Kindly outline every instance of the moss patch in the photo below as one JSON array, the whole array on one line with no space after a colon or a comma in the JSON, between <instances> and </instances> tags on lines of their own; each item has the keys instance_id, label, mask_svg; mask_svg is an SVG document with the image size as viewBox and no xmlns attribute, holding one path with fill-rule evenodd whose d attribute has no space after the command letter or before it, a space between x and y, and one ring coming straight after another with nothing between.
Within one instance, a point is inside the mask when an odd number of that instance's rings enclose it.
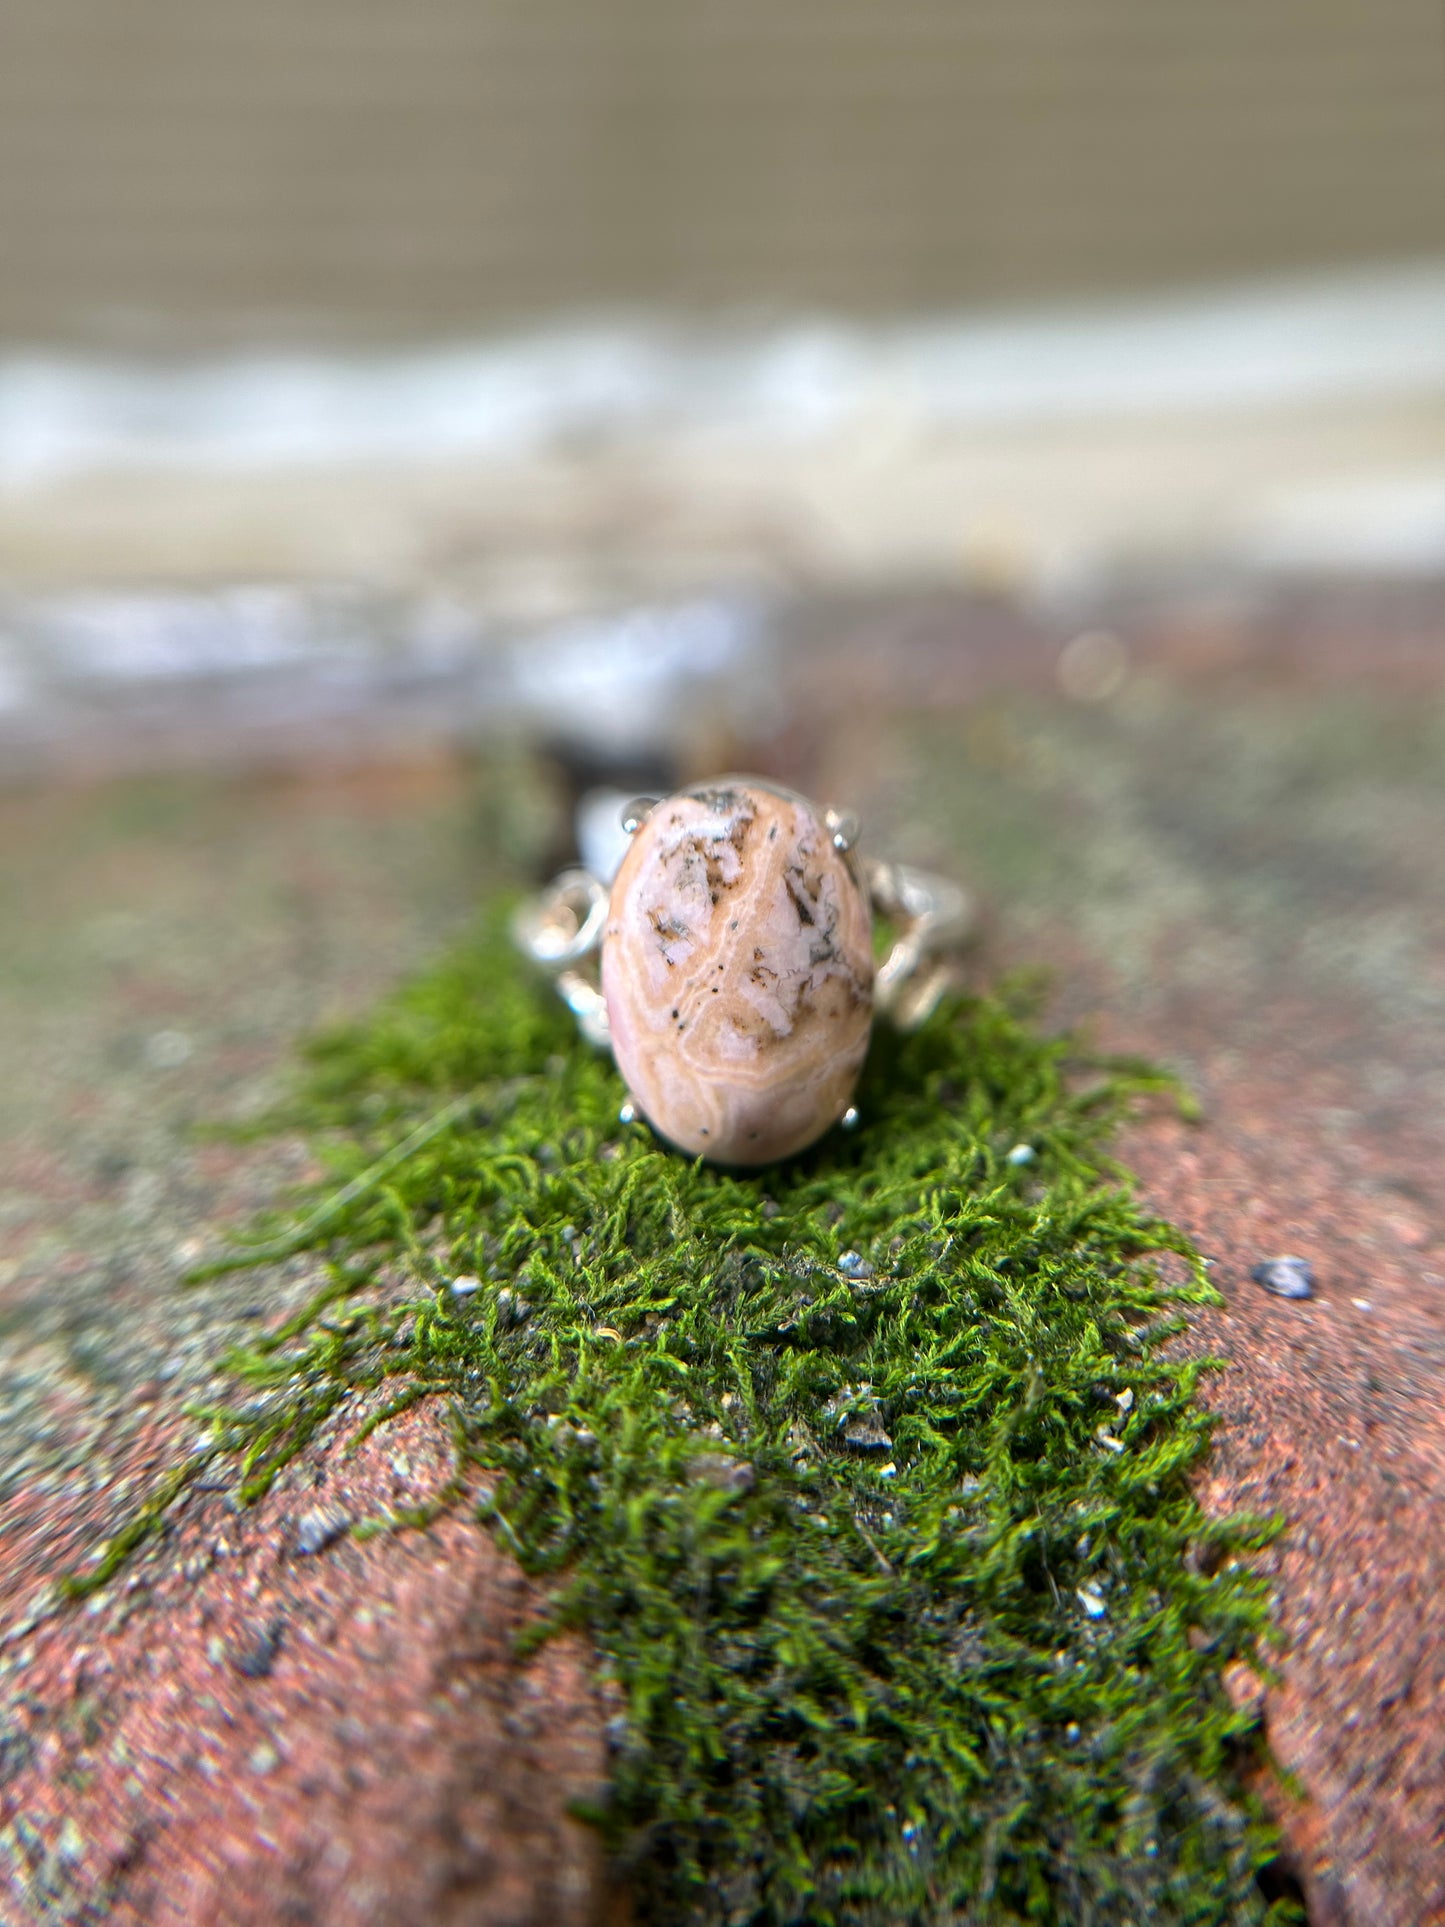
<instances>
[{"instance_id":1,"label":"moss patch","mask_svg":"<svg viewBox=\"0 0 1445 1927\"><path fill-rule=\"evenodd\" d=\"M254 1496L354 1387L382 1392L384 1409L433 1394L451 1401L460 1455L492 1473L484 1517L531 1571L550 1576L553 1625L584 1628L619 1686L611 1799L598 1819L652 1922L1236 1922L1268 1917L1255 1877L1272 1841L1235 1777L1249 1727L1219 1683L1230 1657L1256 1658L1265 1627L1264 1589L1244 1556L1268 1528L1206 1522L1188 1486L1209 1426L1193 1395L1198 1367L1167 1354L1185 1303L1213 1295L1184 1237L1142 1211L1106 1155L1118 1119L1157 1079L1137 1067L1088 1062L1004 1000L955 1004L912 1037L878 1036L861 1091L862 1128L785 1167L745 1176L691 1165L617 1122L621 1086L490 930L361 1024L315 1046L298 1114L324 1147L335 1181L246 1258L324 1251L330 1282L305 1314L231 1363L247 1389L215 1422ZM1166 1288L1153 1261L1168 1252L1186 1284Z\"/></svg>"}]
</instances>

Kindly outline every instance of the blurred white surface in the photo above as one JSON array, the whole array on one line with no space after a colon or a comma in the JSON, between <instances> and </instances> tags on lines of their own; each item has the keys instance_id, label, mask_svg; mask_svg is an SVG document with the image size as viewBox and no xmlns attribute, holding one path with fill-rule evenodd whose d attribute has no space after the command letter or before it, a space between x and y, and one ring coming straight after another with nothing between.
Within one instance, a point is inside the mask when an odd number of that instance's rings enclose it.
<instances>
[{"instance_id":1,"label":"blurred white surface","mask_svg":"<svg viewBox=\"0 0 1445 1927\"><path fill-rule=\"evenodd\" d=\"M1121 304L1007 310L870 328L815 318L763 327L688 329L648 318L614 319L420 351L353 356L275 353L173 363L32 354L0 358L0 481L10 487L113 468L275 469L360 461L422 462L524 456L547 448L670 432L789 443L838 433L887 409L919 430L989 429L1111 416L1231 411L1391 397L1445 388L1445 264L1429 263L1381 271L1291 280Z\"/></svg>"}]
</instances>

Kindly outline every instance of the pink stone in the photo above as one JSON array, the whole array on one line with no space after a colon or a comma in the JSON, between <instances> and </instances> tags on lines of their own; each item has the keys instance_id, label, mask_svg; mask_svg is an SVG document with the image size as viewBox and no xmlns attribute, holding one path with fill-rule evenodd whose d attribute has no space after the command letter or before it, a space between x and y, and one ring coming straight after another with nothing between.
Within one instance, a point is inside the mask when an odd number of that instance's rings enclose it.
<instances>
[{"instance_id":1,"label":"pink stone","mask_svg":"<svg viewBox=\"0 0 1445 1927\"><path fill-rule=\"evenodd\" d=\"M724 1163L754 1166L787 1156L811 1144L846 1112L868 1044L872 1010L871 914L867 893L849 856L837 850L819 811L803 798L754 778L732 777L697 786L660 803L636 832L613 884L600 965L616 1060L637 1107L659 1133L684 1151Z\"/></svg>"}]
</instances>

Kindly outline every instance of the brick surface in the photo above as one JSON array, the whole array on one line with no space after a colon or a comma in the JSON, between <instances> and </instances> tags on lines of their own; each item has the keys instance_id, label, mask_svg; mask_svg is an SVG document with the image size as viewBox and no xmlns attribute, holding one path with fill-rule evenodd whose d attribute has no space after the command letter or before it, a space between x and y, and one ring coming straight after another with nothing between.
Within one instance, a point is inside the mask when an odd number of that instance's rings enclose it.
<instances>
[{"instance_id":1,"label":"brick surface","mask_svg":"<svg viewBox=\"0 0 1445 1927\"><path fill-rule=\"evenodd\" d=\"M293 1035L325 1010L360 1003L438 944L491 873L479 851L476 776L438 771L407 780L10 798L1 827L8 897L0 991L7 1041L0 1263L7 1520L0 1789L13 1911L61 1919L109 1894L115 1918L169 1919L317 1917L376 1918L580 1919L603 1900L600 1869L564 1807L601 1780L604 1714L576 1647L513 1665L506 1637L538 1604L478 1531L459 1522L297 1556L299 1519L330 1504L355 1513L423 1495L442 1467L436 1421L422 1413L348 1464L324 1438L256 1514L233 1516L219 1493L197 1493L169 1542L111 1585L96 1610L48 1611L45 1581L91 1546L180 1439L179 1394L201 1389L224 1340L280 1315L309 1289L304 1267L275 1276L259 1309L253 1280L181 1295L179 1262L305 1171L302 1147L198 1142L191 1124L271 1092ZM1445 1532L1445 855L1445 610L1426 591L1286 601L1249 614L1201 602L1114 612L1124 673L1093 702L1056 669L1068 632L1001 604L932 599L814 607L793 619L774 726L753 759L823 798L860 806L875 844L963 874L987 906L979 973L1048 964L1058 1019L1089 1022L1101 1043L1170 1062L1199 1094L1202 1121L1142 1118L1125 1147L1149 1200L1198 1239L1225 1300L1181 1341L1224 1362L1204 1387L1220 1423L1200 1488L1208 1507L1281 1512L1287 1529L1267 1558L1282 1635L1279 1682L1258 1696L1269 1738L1296 1791L1268 1785L1315 1927L1415 1927L1445 1919ZM1317 1290L1306 1302L1270 1297L1250 1273L1286 1253L1309 1260ZM168 1030L192 1041L184 1064L154 1041Z\"/></svg>"}]
</instances>

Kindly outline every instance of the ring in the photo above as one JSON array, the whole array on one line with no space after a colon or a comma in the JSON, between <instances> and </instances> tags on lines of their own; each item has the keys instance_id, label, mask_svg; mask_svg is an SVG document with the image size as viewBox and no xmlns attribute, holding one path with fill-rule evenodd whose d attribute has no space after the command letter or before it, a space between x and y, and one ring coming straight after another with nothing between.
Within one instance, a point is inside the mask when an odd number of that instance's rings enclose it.
<instances>
[{"instance_id":1,"label":"ring","mask_svg":"<svg viewBox=\"0 0 1445 1927\"><path fill-rule=\"evenodd\" d=\"M755 776L726 776L684 789L663 800L641 797L621 811L627 849L612 879L570 868L517 913L512 932L520 949L550 975L588 1042L611 1050L629 1093L623 1120L644 1119L663 1140L689 1155L725 1165L763 1165L804 1150L834 1126L858 1122L853 1096L877 1012L906 1029L922 1023L954 978L953 955L973 929L971 900L958 885L901 864L860 856L858 819ZM891 946L876 965L872 933L875 910L895 928Z\"/></svg>"}]
</instances>

